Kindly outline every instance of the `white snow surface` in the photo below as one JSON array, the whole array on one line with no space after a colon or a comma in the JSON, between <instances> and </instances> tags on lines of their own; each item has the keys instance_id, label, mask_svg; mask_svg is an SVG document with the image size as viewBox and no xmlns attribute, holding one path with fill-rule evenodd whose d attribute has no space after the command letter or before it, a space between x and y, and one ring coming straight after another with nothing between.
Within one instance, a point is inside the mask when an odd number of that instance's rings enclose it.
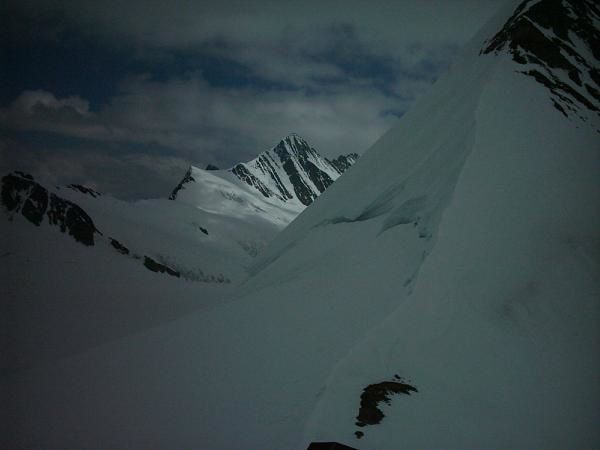
<instances>
[{"instance_id":1,"label":"white snow surface","mask_svg":"<svg viewBox=\"0 0 600 450\"><path fill-rule=\"evenodd\" d=\"M598 349L600 340L600 214L598 118L586 122L564 116L554 108L545 87L519 73L508 55L477 55L485 39L493 35L515 8L512 2L472 40L445 77L343 176L285 229L259 258L251 277L230 296L183 317L27 370L2 374L4 448L69 448L306 449L310 441L338 441L360 449L439 448L597 448L600 442L600 386ZM363 439L354 436L362 388L391 378L397 374L407 379L419 392L392 397L381 424L363 427Z\"/></svg>"},{"instance_id":2,"label":"white snow surface","mask_svg":"<svg viewBox=\"0 0 600 450\"><path fill-rule=\"evenodd\" d=\"M192 166L190 172L195 181L186 184L177 194L176 202L191 205L201 210L220 215L234 217L249 222L271 222L278 230L282 229L294 219L305 207L296 197L287 203L275 197L266 198L259 191L243 182L228 170L221 170L215 171L205 170ZM268 182L267 177L263 177L263 182Z\"/></svg>"},{"instance_id":3,"label":"white snow surface","mask_svg":"<svg viewBox=\"0 0 600 450\"><path fill-rule=\"evenodd\" d=\"M238 282L246 277L246 271L253 262L256 254L283 228L264 216L256 215L250 219L201 209L185 203L163 199L152 199L127 202L105 195L95 198L67 188L61 188L57 194L81 206L92 218L97 227L105 234L118 240L138 253L145 254L183 272L194 272L217 275L221 274L231 281Z\"/></svg>"}]
</instances>

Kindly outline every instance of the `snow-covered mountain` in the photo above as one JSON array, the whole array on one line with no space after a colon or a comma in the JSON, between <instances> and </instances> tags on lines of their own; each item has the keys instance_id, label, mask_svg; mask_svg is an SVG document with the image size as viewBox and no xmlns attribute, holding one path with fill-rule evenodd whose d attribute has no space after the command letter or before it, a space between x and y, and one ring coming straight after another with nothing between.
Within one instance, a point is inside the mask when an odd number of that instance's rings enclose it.
<instances>
[{"instance_id":1,"label":"snow-covered mountain","mask_svg":"<svg viewBox=\"0 0 600 450\"><path fill-rule=\"evenodd\" d=\"M108 245L120 254L138 260L148 269L163 267L159 272L192 281L227 283L233 278L239 280L244 279L245 269L257 252L279 229L266 220L252 223L233 218L224 219L218 215L164 199L155 199L132 202L126 202L104 195L84 186L74 184L62 187L44 187L30 175L16 171L3 177L1 181L1 203L9 223L14 222L15 217L26 219L27 225L20 221L14 228L22 227L25 233L36 233L36 227L65 233L84 246Z\"/></svg>"},{"instance_id":2,"label":"snow-covered mountain","mask_svg":"<svg viewBox=\"0 0 600 450\"><path fill-rule=\"evenodd\" d=\"M251 276L231 298L175 321L36 368L1 378L6 399L0 422L9 425L3 447L115 448L306 449L310 442L340 442L357 449L440 448L597 448L599 444L600 366L600 276L599 99L597 40L600 15L596 2L584 0L528 0L520 3L512 1L469 43L443 78L345 174L284 230L260 256ZM567 71L559 55L574 67Z\"/></svg>"},{"instance_id":3,"label":"snow-covered mountain","mask_svg":"<svg viewBox=\"0 0 600 450\"><path fill-rule=\"evenodd\" d=\"M0 256L2 264L2 280L0 288L2 326L4 331L0 363L0 371L7 372L41 364L176 318L191 311L206 307L246 276L246 269L253 258L248 251L254 251L266 229L231 220L227 221L191 207L160 199L133 202L124 202L79 185L54 188L42 185L29 175L19 171L3 176L0 182ZM271 228L273 236L278 230Z\"/></svg>"},{"instance_id":4,"label":"snow-covered mountain","mask_svg":"<svg viewBox=\"0 0 600 450\"><path fill-rule=\"evenodd\" d=\"M244 163L240 163L227 170L220 170L215 166L210 165L204 170L192 166L170 195L170 199L189 204L206 211L250 220L254 217L270 220L280 226L285 226L322 193L346 170L354 164L358 158L358 154L341 155L331 161L321 155L302 138L296 134L291 134L279 142L275 147L258 155L255 159Z\"/></svg>"},{"instance_id":5,"label":"snow-covered mountain","mask_svg":"<svg viewBox=\"0 0 600 450\"><path fill-rule=\"evenodd\" d=\"M73 352L176 317L193 309L205 307L216 297L226 296L233 286L247 277L247 270L260 250L305 207L294 198L285 202L269 199L235 178L229 183L226 171L206 172L191 168L197 182L187 176L178 189L177 201L159 199L125 202L80 185L56 187L44 186L30 175L19 171L3 176L0 182L0 197L3 264L7 267L2 295L8 309L4 317L11 317L11 345L4 353L1 370L10 370L38 364L54 357L67 355ZM300 155L310 154L314 160L325 166L327 162L312 150L303 148L301 139L291 135L285 142ZM103 274L98 279L78 276L83 267L90 273ZM75 341L65 330L81 328L83 334ZM129 286L106 280L128 278ZM169 290L178 292L178 298L167 301ZM79 313L86 317L85 325L77 323ZM41 316L45 316L44 326L35 326ZM144 309L145 313L136 317L135 309ZM98 290L97 282L106 285ZM35 300L43 296L44 302Z\"/></svg>"}]
</instances>

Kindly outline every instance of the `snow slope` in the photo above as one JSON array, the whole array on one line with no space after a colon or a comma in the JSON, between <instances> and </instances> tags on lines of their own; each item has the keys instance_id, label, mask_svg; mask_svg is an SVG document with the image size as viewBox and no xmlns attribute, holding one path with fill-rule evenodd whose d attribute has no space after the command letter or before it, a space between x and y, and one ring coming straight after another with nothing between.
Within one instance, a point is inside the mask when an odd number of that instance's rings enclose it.
<instances>
[{"instance_id":1,"label":"snow slope","mask_svg":"<svg viewBox=\"0 0 600 450\"><path fill-rule=\"evenodd\" d=\"M175 203L186 204L211 213L234 217L250 222L257 220L268 220L281 229L295 218L305 208L299 201L285 202L275 198L267 198L259 191L243 182L228 170L205 170L191 166L178 187L171 196Z\"/></svg>"},{"instance_id":2,"label":"snow slope","mask_svg":"<svg viewBox=\"0 0 600 450\"><path fill-rule=\"evenodd\" d=\"M190 280L207 282L211 279L227 280L227 282L238 282L246 278L246 270L251 264L259 250L281 230L281 226L264 217L256 216L251 220L200 209L182 202L174 202L167 199L151 199L127 202L105 195L93 197L76 190L62 187L59 191L61 195L81 206L91 215L99 228L140 253L144 253L180 271L184 277Z\"/></svg>"},{"instance_id":3,"label":"snow slope","mask_svg":"<svg viewBox=\"0 0 600 450\"><path fill-rule=\"evenodd\" d=\"M516 2L511 2L473 39L444 78L343 177L314 202L261 255L251 277L229 301L159 327L1 380L8 401L2 422L8 424L7 447L108 448L305 449L311 441L339 441L360 449L437 448L597 448L600 397L598 352L600 313L599 302L600 230L598 115L568 90L561 91L524 72L532 69L565 84L570 76L539 55L524 63L515 60L509 44L484 51L510 18L540 24L548 36L557 28L536 19L534 5L541 5L570 30L571 47L595 72L600 64L591 55L590 35L567 18L577 15L596 25L599 16L593 2L561 2L545 0L525 2L515 18ZM374 402L385 416L378 424L355 425L365 387L396 382L396 375L415 388L410 394L389 395L389 404ZM560 100L574 109L561 111L554 103ZM591 93L585 97L595 109L599 103ZM544 49L556 42L535 40Z\"/></svg>"}]
</instances>

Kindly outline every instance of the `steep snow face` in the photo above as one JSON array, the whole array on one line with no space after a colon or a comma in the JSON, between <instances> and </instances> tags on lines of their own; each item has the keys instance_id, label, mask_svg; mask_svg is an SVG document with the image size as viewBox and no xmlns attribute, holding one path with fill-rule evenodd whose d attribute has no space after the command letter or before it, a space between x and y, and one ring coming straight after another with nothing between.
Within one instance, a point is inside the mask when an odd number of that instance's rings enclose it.
<instances>
[{"instance_id":1,"label":"steep snow face","mask_svg":"<svg viewBox=\"0 0 600 450\"><path fill-rule=\"evenodd\" d=\"M447 75L343 176L286 228L260 257L251 277L230 301L154 329L1 381L8 394L5 422L12 426L8 442L36 447L168 447L226 449L307 448L310 441L338 441L359 449L438 448L597 448L600 395L598 377L600 226L598 116L565 115L553 104L554 94L536 77L526 75L507 48L481 53L514 13L516 4L510 4L467 46ZM579 54L588 47L583 39L573 46ZM588 58L586 62L596 69L599 61ZM548 68L558 78L562 69Z\"/></svg>"},{"instance_id":2,"label":"steep snow face","mask_svg":"<svg viewBox=\"0 0 600 450\"><path fill-rule=\"evenodd\" d=\"M204 170L191 166L184 178L171 194L170 199L190 204L207 211L241 218L252 221L257 217L274 223L282 227L292 221L306 206L310 204L359 158L357 154L342 155L332 161L323 157L303 139L294 133L281 140L273 149L262 153L256 158L248 162L238 164L228 170L220 170L211 165Z\"/></svg>"},{"instance_id":3,"label":"steep snow face","mask_svg":"<svg viewBox=\"0 0 600 450\"><path fill-rule=\"evenodd\" d=\"M527 44L499 46L496 53L484 50L471 69L488 66L479 82L473 80L472 89L478 89L476 105L465 106L472 118L457 129L464 130L472 123L471 138L457 147L448 140L447 149L459 159L465 145L470 148L453 183L444 187L449 197L433 235L436 242L419 269L412 291L398 295L398 308L343 358L332 372L305 431L305 442L338 439L360 448L595 448L600 442L600 385L598 381L600 341L600 252L600 203L597 98L584 81L600 67L598 56L592 57L593 34L580 23L597 22L597 7L590 2L539 2L523 2L501 30L510 29L522 17L528 32L514 32L518 39L557 23L565 25L571 51L560 39L534 40L538 54L573 57L570 74L530 52L523 52L529 71L517 57ZM403 151L435 149L428 137L419 141L426 146L412 148L408 137L416 133L397 134L406 126L432 122L420 114L426 101L373 148L337 188L341 190L382 152L390 160L394 141ZM390 402L379 401L379 409L385 416L379 425L357 422L362 393L373 383L392 382L399 375L419 391L390 397ZM317 208L309 210L297 226L310 236ZM450 166L426 163L429 177L439 177ZM440 82L429 100L439 100L445 84ZM450 115L460 115L464 108L457 104ZM286 251L265 258L288 258ZM403 185L396 197L399 201L407 190ZM468 99L470 94L457 90L456 95ZM463 67L460 63L451 70L457 75ZM451 88L452 72L446 86Z\"/></svg>"}]
</instances>

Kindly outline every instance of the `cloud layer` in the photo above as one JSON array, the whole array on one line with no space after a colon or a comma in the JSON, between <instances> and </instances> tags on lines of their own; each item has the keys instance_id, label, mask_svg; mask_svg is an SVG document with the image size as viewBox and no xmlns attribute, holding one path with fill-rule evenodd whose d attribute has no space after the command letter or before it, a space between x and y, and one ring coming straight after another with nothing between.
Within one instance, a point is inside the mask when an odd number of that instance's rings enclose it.
<instances>
[{"instance_id":1,"label":"cloud layer","mask_svg":"<svg viewBox=\"0 0 600 450\"><path fill-rule=\"evenodd\" d=\"M5 41L14 47L49 47L60 56L64 48L75 48L76 61L94 60L98 48L109 54L114 48L115 60L106 64L105 73L118 80L110 92L93 99L69 87L83 85L88 93L95 94L93 73L85 72L80 63L71 67L45 67L48 73L59 70L74 79L50 86L36 85L14 91L10 101L0 106L0 128L9 138L2 152L41 154L48 167L62 167L59 179L79 175L73 167L101 165L112 159L116 166L130 163L138 171L141 154L158 164L163 157L167 167L179 166L183 161L199 165L209 163L225 166L248 159L276 144L279 138L296 131L329 157L348 152L362 153L397 120L446 68L457 48L495 11L499 2L477 0L369 2L348 0L323 2L223 1L217 3L177 0L169 2L142 1L120 2L103 0L98 2L24 0L4 4L2 14L14 20L3 24ZM126 197L139 190L114 182L89 180ZM52 134L64 138L68 151L59 144L46 145L39 135ZM118 54L127 58L127 64L116 60ZM84 73L90 78L87 86L81 79ZM72 165L64 164L67 158L76 160Z\"/></svg>"}]
</instances>

